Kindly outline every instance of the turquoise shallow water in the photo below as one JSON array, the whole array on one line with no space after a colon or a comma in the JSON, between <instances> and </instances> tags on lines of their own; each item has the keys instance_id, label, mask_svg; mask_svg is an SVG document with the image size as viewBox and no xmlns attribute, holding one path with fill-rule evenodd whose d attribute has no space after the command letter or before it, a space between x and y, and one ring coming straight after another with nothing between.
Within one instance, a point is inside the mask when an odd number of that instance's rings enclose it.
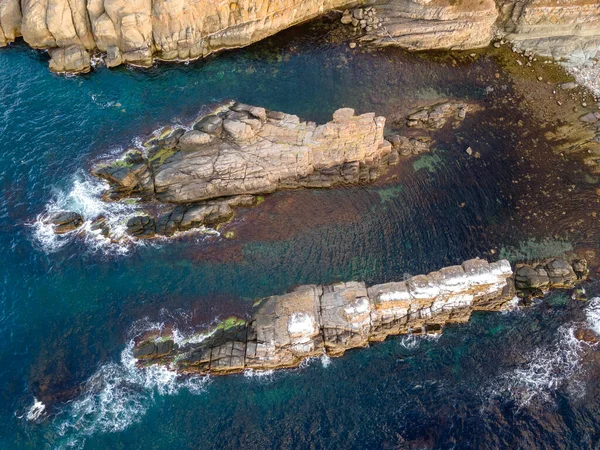
<instances>
[{"instance_id":1,"label":"turquoise shallow water","mask_svg":"<svg viewBox=\"0 0 600 450\"><path fill-rule=\"evenodd\" d=\"M220 378L177 380L164 370L141 372L131 366L127 344L136 333L151 326L174 325L183 332L229 314L245 314L256 297L283 292L295 284L360 279L373 283L400 278L406 273L423 272L532 239L552 238L555 249L576 245L597 246L597 234L556 239L564 225L557 218L541 230L524 229L513 207L522 189L510 181L528 169L517 165L515 124L494 121L501 112L516 119L521 113L501 103L502 96L485 91L498 67L490 57L452 67L444 62L394 51L371 54L352 53L345 45L324 44L308 26L309 38L299 39L294 31L252 47L188 65L161 65L150 70L100 69L88 76L62 79L47 72L45 57L20 45L0 51L0 173L2 192L0 207L0 242L3 253L0 287L0 447L5 448L497 448L503 446L527 448L588 448L598 445L598 392L591 380L598 373L593 351L571 338L575 322L595 323L594 308L556 295L552 302L509 314L477 314L469 325L447 329L439 340L397 338L334 360L318 359L299 369L261 376L249 374ZM450 135L435 153L397 169L398 180L365 187L277 194L235 220L241 237L233 242L201 237L131 248L123 256L75 238L54 249L36 237L35 220L51 202L71 201L83 208L95 206L87 170L94 160L165 124L188 120L204 104L230 98L296 114L323 123L336 108L347 106L388 116L389 127L415 101L445 97L478 99L490 109L468 119L456 134L478 145L482 159L469 159ZM546 178L530 175L532 186ZM46 409L31 409L37 399ZM557 184L574 182L567 175Z\"/></svg>"}]
</instances>

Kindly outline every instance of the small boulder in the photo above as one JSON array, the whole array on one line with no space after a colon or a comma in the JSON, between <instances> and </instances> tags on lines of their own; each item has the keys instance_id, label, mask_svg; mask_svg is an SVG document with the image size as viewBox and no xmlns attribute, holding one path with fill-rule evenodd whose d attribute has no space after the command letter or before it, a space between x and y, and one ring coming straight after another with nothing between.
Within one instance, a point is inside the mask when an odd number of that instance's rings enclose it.
<instances>
[{"instance_id":1,"label":"small boulder","mask_svg":"<svg viewBox=\"0 0 600 450\"><path fill-rule=\"evenodd\" d=\"M348 25L352 23L353 16L352 18L352 16L347 10L342 17L341 19L341 23L345 25Z\"/></svg>"},{"instance_id":2,"label":"small boulder","mask_svg":"<svg viewBox=\"0 0 600 450\"><path fill-rule=\"evenodd\" d=\"M540 266L534 269L532 266L522 266L517 269L515 275L515 283L517 288L520 289L531 290L548 288L550 280L545 270Z\"/></svg>"},{"instance_id":3,"label":"small boulder","mask_svg":"<svg viewBox=\"0 0 600 450\"><path fill-rule=\"evenodd\" d=\"M154 237L156 232L156 226L154 218L142 215L138 215L129 219L126 225L127 227L127 233L132 236L142 239L145 239Z\"/></svg>"},{"instance_id":4,"label":"small boulder","mask_svg":"<svg viewBox=\"0 0 600 450\"><path fill-rule=\"evenodd\" d=\"M587 263L587 260L583 259L573 260L572 267L573 269L579 279L583 278L587 275L589 271Z\"/></svg>"},{"instance_id":5,"label":"small boulder","mask_svg":"<svg viewBox=\"0 0 600 450\"><path fill-rule=\"evenodd\" d=\"M181 150L188 151L195 149L211 142L213 138L213 136L207 133L201 131L195 130L186 132L179 140L179 144L178 145Z\"/></svg>"},{"instance_id":6,"label":"small boulder","mask_svg":"<svg viewBox=\"0 0 600 450\"><path fill-rule=\"evenodd\" d=\"M194 130L200 131L209 134L213 135L217 135L221 133L223 126L223 119L216 115L210 115L203 118L193 126Z\"/></svg>"},{"instance_id":7,"label":"small boulder","mask_svg":"<svg viewBox=\"0 0 600 450\"><path fill-rule=\"evenodd\" d=\"M546 270L549 277L552 287L572 286L577 279L577 277L573 269L569 263L562 259L554 259L546 265Z\"/></svg>"},{"instance_id":8,"label":"small boulder","mask_svg":"<svg viewBox=\"0 0 600 450\"><path fill-rule=\"evenodd\" d=\"M594 343L598 342L598 337L592 330L585 328L578 328L575 332L575 336L577 340L593 344Z\"/></svg>"},{"instance_id":9,"label":"small boulder","mask_svg":"<svg viewBox=\"0 0 600 450\"><path fill-rule=\"evenodd\" d=\"M64 234L77 229L84 223L83 217L79 214L74 212L68 211L63 211L54 215L50 218L50 222L54 225L54 232L57 234Z\"/></svg>"},{"instance_id":10,"label":"small boulder","mask_svg":"<svg viewBox=\"0 0 600 450\"><path fill-rule=\"evenodd\" d=\"M239 142L247 140L253 137L255 133L252 127L246 123L236 120L226 119L223 123L223 128L234 140Z\"/></svg>"},{"instance_id":11,"label":"small boulder","mask_svg":"<svg viewBox=\"0 0 600 450\"><path fill-rule=\"evenodd\" d=\"M561 89L566 90L571 90L576 88L577 87L577 83L573 82L565 82L567 83L562 83L559 85Z\"/></svg>"}]
</instances>

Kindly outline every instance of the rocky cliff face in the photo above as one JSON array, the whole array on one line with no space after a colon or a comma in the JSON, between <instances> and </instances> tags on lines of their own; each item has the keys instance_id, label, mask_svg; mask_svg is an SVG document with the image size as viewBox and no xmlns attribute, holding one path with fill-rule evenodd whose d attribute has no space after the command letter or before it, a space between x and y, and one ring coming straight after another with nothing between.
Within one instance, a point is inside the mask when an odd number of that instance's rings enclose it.
<instances>
[{"instance_id":1,"label":"rocky cliff face","mask_svg":"<svg viewBox=\"0 0 600 450\"><path fill-rule=\"evenodd\" d=\"M505 0L497 0L503 24L502 29L510 40L522 49L532 51L543 56L569 59L573 62L578 63L597 57L600 53L600 3L596 0L527 0L523 1Z\"/></svg>"},{"instance_id":2,"label":"rocky cliff face","mask_svg":"<svg viewBox=\"0 0 600 450\"><path fill-rule=\"evenodd\" d=\"M375 4L378 17L375 26L350 19L343 23L356 26L363 25L366 32L364 39L379 45L395 45L414 50L441 49L468 49L487 46L494 36L505 36L525 50L530 50L546 56L573 58L578 62L596 57L600 49L600 6L596 0L385 0L247 0L227 2L207 0L0 0L0 47L22 35L31 47L50 49L52 70L59 72L85 72L90 70L90 53L103 52L106 64L111 67L124 63L145 66L150 65L154 58L169 60L198 58L219 50L247 45L296 24L337 8L357 6L363 3Z\"/></svg>"},{"instance_id":3,"label":"rocky cliff face","mask_svg":"<svg viewBox=\"0 0 600 450\"><path fill-rule=\"evenodd\" d=\"M363 39L379 45L395 45L414 50L443 49L453 49L462 50L488 46L494 35L494 25L499 15L494 0L381 0L375 3L377 14L383 21L382 26L367 32Z\"/></svg>"},{"instance_id":4,"label":"rocky cliff face","mask_svg":"<svg viewBox=\"0 0 600 450\"><path fill-rule=\"evenodd\" d=\"M138 343L134 350L134 356L141 362L171 364L173 368L183 373L209 373L222 374L248 369L262 370L296 366L305 358L327 354L333 356L340 356L348 349L368 346L369 342L383 340L390 335L404 334L439 333L444 324L468 321L472 310L499 310L513 298L512 271L508 261L492 263L475 258L457 266L451 266L429 274L415 276L405 281L389 283L368 287L363 282L349 282L323 286L312 285L302 286L287 294L269 297L256 302L251 318L247 321L231 318L212 328L177 344L168 336L151 336Z\"/></svg>"},{"instance_id":5,"label":"rocky cliff face","mask_svg":"<svg viewBox=\"0 0 600 450\"><path fill-rule=\"evenodd\" d=\"M311 19L331 9L360 2L349 0L250 0L228 1L202 0L0 0L0 47L22 35L25 41L34 48L46 48L51 50L51 69L60 72L85 72L90 70L90 52L99 51L106 54L105 61L108 66L114 66L124 63L146 66L151 64L155 57L168 60L198 58L222 49L240 47L257 41L295 24Z\"/></svg>"}]
</instances>

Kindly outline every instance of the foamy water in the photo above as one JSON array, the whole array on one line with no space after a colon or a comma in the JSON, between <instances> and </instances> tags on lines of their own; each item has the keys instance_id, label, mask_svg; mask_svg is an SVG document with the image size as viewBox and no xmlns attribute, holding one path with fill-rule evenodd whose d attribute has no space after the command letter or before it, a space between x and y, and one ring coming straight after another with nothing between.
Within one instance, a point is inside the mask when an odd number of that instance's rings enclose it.
<instances>
[{"instance_id":1,"label":"foamy water","mask_svg":"<svg viewBox=\"0 0 600 450\"><path fill-rule=\"evenodd\" d=\"M106 202L100 197L109 190L109 184L82 172L75 175L71 187L68 191L56 191L52 200L48 202L43 213L39 214L33 224L34 236L45 252L50 253L57 251L73 240L77 236L82 237L92 250L102 249L119 253L127 252L127 244L131 243L126 234L126 223L128 218L140 210L139 205L122 202ZM81 228L62 235L55 235L53 225L48 222L49 217L61 211L71 211L81 214L85 222ZM103 216L111 231L111 239L103 236L100 232L91 229L93 221ZM122 241L121 245L114 244L115 240Z\"/></svg>"},{"instance_id":2,"label":"foamy water","mask_svg":"<svg viewBox=\"0 0 600 450\"><path fill-rule=\"evenodd\" d=\"M585 371L582 367L582 353L587 347L597 345L578 340L575 336L575 330L581 327L587 327L600 334L600 298L596 297L591 299L585 310L586 322L566 324L558 328L556 338L553 345L535 349L527 354L527 362L501 375L488 390L488 396L494 397L499 396L513 398L520 407L526 407L535 400L546 402L551 400L554 393L561 388L565 388L571 396L580 397L584 395L584 382L580 375Z\"/></svg>"},{"instance_id":3,"label":"foamy water","mask_svg":"<svg viewBox=\"0 0 600 450\"><path fill-rule=\"evenodd\" d=\"M104 364L87 380L82 389L82 393L59 413L54 420L57 435L66 441L58 440L58 448L82 447L86 438L97 433L110 433L124 430L134 423L139 422L155 401L157 396L175 395L184 390L196 395L204 392L210 379L208 376L182 377L165 366L155 365L139 369L132 353L134 343L132 339L121 354L120 361Z\"/></svg>"},{"instance_id":4,"label":"foamy water","mask_svg":"<svg viewBox=\"0 0 600 450\"><path fill-rule=\"evenodd\" d=\"M586 308L586 320L589 324L589 328L591 329L596 333L600 335L600 297L593 297L589 302Z\"/></svg>"}]
</instances>

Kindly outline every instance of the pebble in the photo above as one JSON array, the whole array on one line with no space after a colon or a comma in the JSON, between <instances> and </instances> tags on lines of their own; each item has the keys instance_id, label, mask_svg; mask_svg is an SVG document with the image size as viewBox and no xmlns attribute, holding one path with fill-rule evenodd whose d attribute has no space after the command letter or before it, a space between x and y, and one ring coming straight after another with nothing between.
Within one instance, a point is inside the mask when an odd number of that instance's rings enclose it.
<instances>
[{"instance_id":1,"label":"pebble","mask_svg":"<svg viewBox=\"0 0 600 450\"><path fill-rule=\"evenodd\" d=\"M352 49L356 48L357 44L355 42L351 42L350 44L349 42L349 47Z\"/></svg>"},{"instance_id":2,"label":"pebble","mask_svg":"<svg viewBox=\"0 0 600 450\"><path fill-rule=\"evenodd\" d=\"M469 156L473 155L473 149L469 146L466 150L466 152Z\"/></svg>"}]
</instances>

